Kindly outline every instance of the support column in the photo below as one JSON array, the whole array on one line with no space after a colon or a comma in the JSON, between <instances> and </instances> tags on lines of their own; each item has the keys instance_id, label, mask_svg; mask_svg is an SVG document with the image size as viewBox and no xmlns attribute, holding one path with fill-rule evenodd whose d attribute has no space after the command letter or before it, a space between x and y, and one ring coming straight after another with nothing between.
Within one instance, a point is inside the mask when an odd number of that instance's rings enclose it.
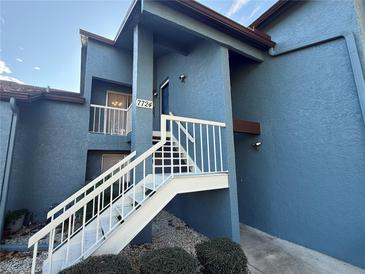
<instances>
[{"instance_id":1,"label":"support column","mask_svg":"<svg viewBox=\"0 0 365 274\"><path fill-rule=\"evenodd\" d=\"M133 101L132 110L132 123L131 146L132 151L137 151L137 157L147 150L152 146L153 116L153 109L149 109L137 107L136 102L137 99L148 100L153 101L153 63L154 59L153 52L153 33L152 33L138 25L134 28L133 45L133 76L132 97ZM136 237L133 241L134 244L149 242L152 240L152 229L151 224L148 224ZM136 183L141 177L141 175L137 169L136 178ZM146 167L152 166L152 162L146 162ZM147 170L146 174L151 173Z\"/></svg>"},{"instance_id":2,"label":"support column","mask_svg":"<svg viewBox=\"0 0 365 274\"><path fill-rule=\"evenodd\" d=\"M133 117L132 122L132 150L137 152L137 156L139 155L151 147L152 141L153 119L153 110L151 109L140 108L136 106L136 99L153 100L153 34L137 25L134 29L133 60L133 79L132 96L133 100L132 113Z\"/></svg>"}]
</instances>

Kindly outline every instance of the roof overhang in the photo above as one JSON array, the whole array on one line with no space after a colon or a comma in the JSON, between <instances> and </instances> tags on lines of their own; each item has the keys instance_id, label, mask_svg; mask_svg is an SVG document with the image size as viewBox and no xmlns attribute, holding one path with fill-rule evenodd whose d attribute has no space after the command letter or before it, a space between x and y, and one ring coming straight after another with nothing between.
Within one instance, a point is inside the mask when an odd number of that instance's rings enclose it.
<instances>
[{"instance_id":1,"label":"roof overhang","mask_svg":"<svg viewBox=\"0 0 365 274\"><path fill-rule=\"evenodd\" d=\"M298 1L288 0L279 0L267 10L258 18L252 23L248 27L254 30L260 30L281 14L287 10L290 7Z\"/></svg>"},{"instance_id":2,"label":"roof overhang","mask_svg":"<svg viewBox=\"0 0 365 274\"><path fill-rule=\"evenodd\" d=\"M42 99L58 101L73 103L83 104L85 102L85 98L78 93L60 90L34 86L21 84L16 83L8 81L0 81L0 100L4 101L14 98L19 101L28 103L40 100Z\"/></svg>"},{"instance_id":3,"label":"roof overhang","mask_svg":"<svg viewBox=\"0 0 365 274\"><path fill-rule=\"evenodd\" d=\"M230 49L257 61L263 61L262 51L275 46L275 44L268 35L245 27L218 13L193 0L175 0L171 1L151 0L134 0L131 5L122 23L114 40L108 39L83 30L79 30L81 35L106 44L118 47L132 49L133 33L134 26L139 23L149 22L153 20L162 24L169 25L201 38L213 40ZM147 23L146 25L151 26Z\"/></svg>"}]
</instances>

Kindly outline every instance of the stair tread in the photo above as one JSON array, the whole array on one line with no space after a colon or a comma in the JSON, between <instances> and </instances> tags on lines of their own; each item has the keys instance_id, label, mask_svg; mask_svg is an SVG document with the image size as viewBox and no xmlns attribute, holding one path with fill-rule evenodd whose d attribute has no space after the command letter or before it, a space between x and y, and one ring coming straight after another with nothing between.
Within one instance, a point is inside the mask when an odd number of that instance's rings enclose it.
<instances>
[{"instance_id":1,"label":"stair tread","mask_svg":"<svg viewBox=\"0 0 365 274\"><path fill-rule=\"evenodd\" d=\"M110 229L110 216L108 215L100 218L100 222L103 233L106 234ZM111 221L111 227L112 227L119 222L119 221L116 216L113 216L112 214Z\"/></svg>"},{"instance_id":2,"label":"stair tread","mask_svg":"<svg viewBox=\"0 0 365 274\"><path fill-rule=\"evenodd\" d=\"M133 206L131 205L118 205L116 206L115 207L115 208L123 219L127 217L132 211L133 210Z\"/></svg>"},{"instance_id":3,"label":"stair tread","mask_svg":"<svg viewBox=\"0 0 365 274\"><path fill-rule=\"evenodd\" d=\"M146 181L145 187L149 189L154 190L160 186L170 175L169 173L165 173L164 175L160 174L155 174L155 182L152 175L152 179L147 182Z\"/></svg>"}]
</instances>

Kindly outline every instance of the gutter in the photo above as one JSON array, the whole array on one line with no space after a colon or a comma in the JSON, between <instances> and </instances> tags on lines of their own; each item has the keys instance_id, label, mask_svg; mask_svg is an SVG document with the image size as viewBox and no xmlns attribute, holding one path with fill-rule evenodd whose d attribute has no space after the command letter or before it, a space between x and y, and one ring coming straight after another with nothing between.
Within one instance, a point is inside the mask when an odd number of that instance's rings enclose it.
<instances>
[{"instance_id":1,"label":"gutter","mask_svg":"<svg viewBox=\"0 0 365 274\"><path fill-rule=\"evenodd\" d=\"M16 98L12 97L9 102L12 113L11 121L10 126L10 132L7 145L6 159L4 172L1 184L0 195L0 241L2 238L5 219L5 212L8 192L11 170L13 155L15 140L16 130L18 118L19 110L16 104Z\"/></svg>"},{"instance_id":2,"label":"gutter","mask_svg":"<svg viewBox=\"0 0 365 274\"><path fill-rule=\"evenodd\" d=\"M354 36L353 32L343 32L335 34L322 36L320 39L316 39L310 40L306 42L300 43L294 46L290 46L276 49L272 48L268 51L270 56L275 57L307 48L339 39L344 38L346 43L347 48L353 73L355 83L361 111L364 124L365 124L365 81L363 71L361 65L357 47Z\"/></svg>"}]
</instances>

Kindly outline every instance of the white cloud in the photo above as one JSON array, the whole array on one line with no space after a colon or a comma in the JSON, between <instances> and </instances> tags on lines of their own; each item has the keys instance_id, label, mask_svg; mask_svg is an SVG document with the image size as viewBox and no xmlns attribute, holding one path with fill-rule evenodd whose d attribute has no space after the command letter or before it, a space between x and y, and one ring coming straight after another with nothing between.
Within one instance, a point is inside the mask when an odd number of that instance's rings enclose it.
<instances>
[{"instance_id":1,"label":"white cloud","mask_svg":"<svg viewBox=\"0 0 365 274\"><path fill-rule=\"evenodd\" d=\"M34 66L33 69L38 70L40 70L40 67L36 66Z\"/></svg>"},{"instance_id":2,"label":"white cloud","mask_svg":"<svg viewBox=\"0 0 365 274\"><path fill-rule=\"evenodd\" d=\"M17 58L15 59L19 62L23 62L23 59L19 58Z\"/></svg>"},{"instance_id":3,"label":"white cloud","mask_svg":"<svg viewBox=\"0 0 365 274\"><path fill-rule=\"evenodd\" d=\"M8 67L4 61L0 60L0 74L6 73L10 74L8 73L11 73L11 71L9 67Z\"/></svg>"},{"instance_id":4,"label":"white cloud","mask_svg":"<svg viewBox=\"0 0 365 274\"><path fill-rule=\"evenodd\" d=\"M250 19L257 14L257 13L261 8L260 4L259 6L255 7L250 14L248 18Z\"/></svg>"},{"instance_id":5,"label":"white cloud","mask_svg":"<svg viewBox=\"0 0 365 274\"><path fill-rule=\"evenodd\" d=\"M19 46L19 50L23 51L25 49L21 46Z\"/></svg>"},{"instance_id":6,"label":"white cloud","mask_svg":"<svg viewBox=\"0 0 365 274\"><path fill-rule=\"evenodd\" d=\"M24 84L25 83L16 78L8 76L2 75L0 75L0 80L15 82L20 84Z\"/></svg>"},{"instance_id":7,"label":"white cloud","mask_svg":"<svg viewBox=\"0 0 365 274\"><path fill-rule=\"evenodd\" d=\"M243 6L247 4L250 0L234 0L228 11L226 15L229 17L230 17L236 14Z\"/></svg>"}]
</instances>

